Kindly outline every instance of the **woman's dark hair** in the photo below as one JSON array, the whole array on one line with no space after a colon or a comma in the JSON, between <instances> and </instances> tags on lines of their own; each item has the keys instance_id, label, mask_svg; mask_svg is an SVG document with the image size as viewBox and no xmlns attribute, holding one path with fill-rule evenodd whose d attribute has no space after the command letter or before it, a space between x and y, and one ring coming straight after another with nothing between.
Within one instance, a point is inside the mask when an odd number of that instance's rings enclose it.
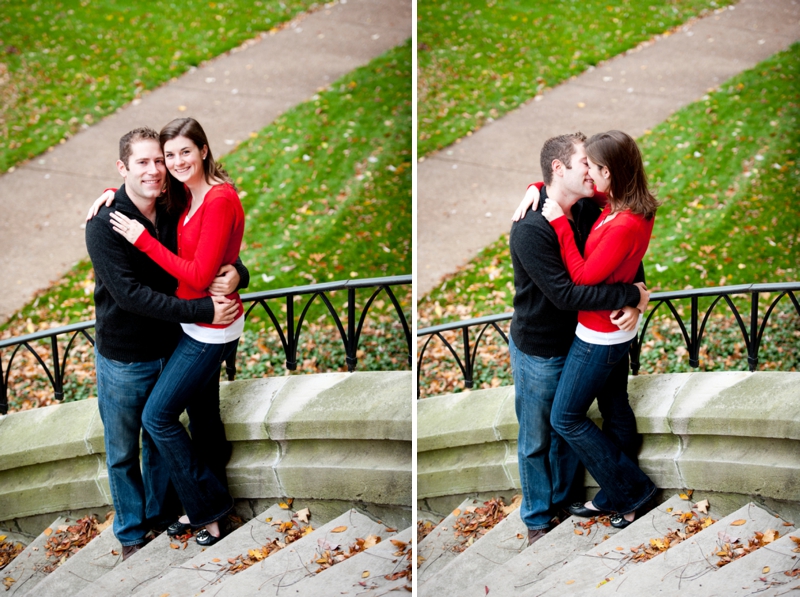
<instances>
[{"instance_id":1,"label":"woman's dark hair","mask_svg":"<svg viewBox=\"0 0 800 597\"><path fill-rule=\"evenodd\" d=\"M640 151L634 139L622 131L614 130L592 136L585 144L585 150L588 158L601 167L606 166L610 173L609 201L613 212L629 210L633 213L641 215L648 219L652 218L660 204L648 188L646 175Z\"/></svg>"},{"instance_id":2,"label":"woman's dark hair","mask_svg":"<svg viewBox=\"0 0 800 597\"><path fill-rule=\"evenodd\" d=\"M210 184L221 181L234 184L226 171L215 162L205 132L199 123L194 118L180 118L172 121L163 127L159 134L159 140L162 150L166 142L181 136L188 138L202 151L203 147L207 147L207 154L203 162L204 173L206 182ZM165 195L167 210L171 213L181 213L185 208L188 202L188 198L185 186L170 173L168 173L167 187Z\"/></svg>"}]
</instances>

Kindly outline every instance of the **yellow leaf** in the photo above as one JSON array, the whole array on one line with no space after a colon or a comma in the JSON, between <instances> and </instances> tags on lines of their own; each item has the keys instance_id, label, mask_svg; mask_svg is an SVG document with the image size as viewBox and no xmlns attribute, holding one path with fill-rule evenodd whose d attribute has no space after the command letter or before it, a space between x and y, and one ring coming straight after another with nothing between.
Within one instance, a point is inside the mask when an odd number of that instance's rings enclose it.
<instances>
[{"instance_id":1,"label":"yellow leaf","mask_svg":"<svg viewBox=\"0 0 800 597\"><path fill-rule=\"evenodd\" d=\"M370 576L370 572L368 571L364 571L362 574L362 578L366 578Z\"/></svg>"},{"instance_id":2,"label":"yellow leaf","mask_svg":"<svg viewBox=\"0 0 800 597\"><path fill-rule=\"evenodd\" d=\"M582 530L580 529L574 529L574 533L577 535L582 535L584 534Z\"/></svg>"},{"instance_id":3,"label":"yellow leaf","mask_svg":"<svg viewBox=\"0 0 800 597\"><path fill-rule=\"evenodd\" d=\"M170 543L170 547L173 549L179 549L180 547L179 545L174 543Z\"/></svg>"},{"instance_id":4,"label":"yellow leaf","mask_svg":"<svg viewBox=\"0 0 800 597\"><path fill-rule=\"evenodd\" d=\"M607 578L606 578L597 585L598 588L603 585L613 580L613 577L609 577Z\"/></svg>"},{"instance_id":5,"label":"yellow leaf","mask_svg":"<svg viewBox=\"0 0 800 597\"><path fill-rule=\"evenodd\" d=\"M565 581L565 584L569 585L574 584L575 580L569 580Z\"/></svg>"},{"instance_id":6,"label":"yellow leaf","mask_svg":"<svg viewBox=\"0 0 800 597\"><path fill-rule=\"evenodd\" d=\"M284 502L280 502L278 506L282 509L288 509L290 508L289 504L288 504Z\"/></svg>"},{"instance_id":7,"label":"yellow leaf","mask_svg":"<svg viewBox=\"0 0 800 597\"><path fill-rule=\"evenodd\" d=\"M171 595L168 593L164 593L159 597L168 597Z\"/></svg>"},{"instance_id":8,"label":"yellow leaf","mask_svg":"<svg viewBox=\"0 0 800 597\"><path fill-rule=\"evenodd\" d=\"M7 537L7 535L1 535L0 537L0 541L4 541Z\"/></svg>"},{"instance_id":9,"label":"yellow leaf","mask_svg":"<svg viewBox=\"0 0 800 597\"><path fill-rule=\"evenodd\" d=\"M220 562L220 559L218 558L214 558L213 557L212 562L216 563Z\"/></svg>"},{"instance_id":10,"label":"yellow leaf","mask_svg":"<svg viewBox=\"0 0 800 597\"><path fill-rule=\"evenodd\" d=\"M680 496L679 497L684 500L688 500L689 498L688 494L682 493L678 495Z\"/></svg>"},{"instance_id":11,"label":"yellow leaf","mask_svg":"<svg viewBox=\"0 0 800 597\"><path fill-rule=\"evenodd\" d=\"M452 513L453 516L456 517L460 515L461 514L461 510L459 509L455 509Z\"/></svg>"},{"instance_id":12,"label":"yellow leaf","mask_svg":"<svg viewBox=\"0 0 800 597\"><path fill-rule=\"evenodd\" d=\"M762 538L762 545L766 545L774 541L779 538L779 534L776 530L768 529L764 534Z\"/></svg>"},{"instance_id":13,"label":"yellow leaf","mask_svg":"<svg viewBox=\"0 0 800 597\"><path fill-rule=\"evenodd\" d=\"M614 548L618 551L623 551L624 548L620 546L616 546L618 547Z\"/></svg>"},{"instance_id":14,"label":"yellow leaf","mask_svg":"<svg viewBox=\"0 0 800 597\"><path fill-rule=\"evenodd\" d=\"M44 530L44 535L49 537L52 534L53 530L53 529L49 527Z\"/></svg>"},{"instance_id":15,"label":"yellow leaf","mask_svg":"<svg viewBox=\"0 0 800 597\"><path fill-rule=\"evenodd\" d=\"M761 573L766 574L770 572L770 567L768 566L764 566Z\"/></svg>"},{"instance_id":16,"label":"yellow leaf","mask_svg":"<svg viewBox=\"0 0 800 597\"><path fill-rule=\"evenodd\" d=\"M310 534L314 531L313 527L309 525L303 529L302 534L304 536L306 536Z\"/></svg>"},{"instance_id":17,"label":"yellow leaf","mask_svg":"<svg viewBox=\"0 0 800 597\"><path fill-rule=\"evenodd\" d=\"M708 518L703 519L702 526L703 528L707 528L707 527L712 525L715 522L710 517L706 517Z\"/></svg>"},{"instance_id":18,"label":"yellow leaf","mask_svg":"<svg viewBox=\"0 0 800 597\"><path fill-rule=\"evenodd\" d=\"M340 526L331 530L332 533L340 533L346 530L347 530L347 526Z\"/></svg>"},{"instance_id":19,"label":"yellow leaf","mask_svg":"<svg viewBox=\"0 0 800 597\"><path fill-rule=\"evenodd\" d=\"M378 544L381 540L380 536L374 535L370 535L365 539L364 544L364 549L368 549Z\"/></svg>"},{"instance_id":20,"label":"yellow leaf","mask_svg":"<svg viewBox=\"0 0 800 597\"><path fill-rule=\"evenodd\" d=\"M673 509L674 508L669 507L671 508L667 508L666 511L669 513L671 513Z\"/></svg>"},{"instance_id":21,"label":"yellow leaf","mask_svg":"<svg viewBox=\"0 0 800 597\"><path fill-rule=\"evenodd\" d=\"M740 526L746 523L746 520L744 519L740 519L732 522L731 524L731 526Z\"/></svg>"}]
</instances>

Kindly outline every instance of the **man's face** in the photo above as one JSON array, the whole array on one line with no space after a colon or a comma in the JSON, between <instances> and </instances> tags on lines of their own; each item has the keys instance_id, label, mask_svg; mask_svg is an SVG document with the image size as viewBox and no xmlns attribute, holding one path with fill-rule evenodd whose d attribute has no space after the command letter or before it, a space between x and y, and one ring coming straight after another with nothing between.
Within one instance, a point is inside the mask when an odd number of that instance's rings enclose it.
<instances>
[{"instance_id":1,"label":"man's face","mask_svg":"<svg viewBox=\"0 0 800 597\"><path fill-rule=\"evenodd\" d=\"M593 180L589 174L589 167L584 145L581 143L575 145L575 150L571 157L570 168L562 168L563 176L562 180L564 190L578 198L583 197L591 197L594 193L594 184Z\"/></svg>"},{"instance_id":2,"label":"man's face","mask_svg":"<svg viewBox=\"0 0 800 597\"><path fill-rule=\"evenodd\" d=\"M166 170L162 151L158 142L151 139L146 139L135 142L131 145L131 154L126 168L124 163L118 160L117 165L119 171L125 180L126 191L129 197L146 201L156 199L161 195L166 175Z\"/></svg>"}]
</instances>

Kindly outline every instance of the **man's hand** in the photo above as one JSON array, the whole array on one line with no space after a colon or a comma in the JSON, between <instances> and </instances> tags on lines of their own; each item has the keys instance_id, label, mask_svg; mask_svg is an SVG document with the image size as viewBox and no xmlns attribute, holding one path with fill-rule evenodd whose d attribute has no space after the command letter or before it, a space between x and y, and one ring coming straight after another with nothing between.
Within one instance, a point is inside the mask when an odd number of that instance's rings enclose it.
<instances>
[{"instance_id":1,"label":"man's hand","mask_svg":"<svg viewBox=\"0 0 800 597\"><path fill-rule=\"evenodd\" d=\"M107 190L97 199L95 201L90 208L85 221L89 221L92 217L96 216L100 208L105 205L110 208L113 203L115 194L112 190Z\"/></svg>"},{"instance_id":2,"label":"man's hand","mask_svg":"<svg viewBox=\"0 0 800 597\"><path fill-rule=\"evenodd\" d=\"M237 302L227 298L218 296L211 296L214 306L215 315L212 323L216 325L228 325L234 321L238 310L238 306Z\"/></svg>"},{"instance_id":3,"label":"man's hand","mask_svg":"<svg viewBox=\"0 0 800 597\"><path fill-rule=\"evenodd\" d=\"M640 311L634 307L626 306L621 309L612 311L611 316L611 321L623 331L629 332L635 330L638 325L640 315Z\"/></svg>"},{"instance_id":4,"label":"man's hand","mask_svg":"<svg viewBox=\"0 0 800 597\"><path fill-rule=\"evenodd\" d=\"M640 282L633 284L638 287L640 292L640 300L637 307L640 313L644 313L646 311L649 301L651 293L643 282Z\"/></svg>"},{"instance_id":5,"label":"man's hand","mask_svg":"<svg viewBox=\"0 0 800 597\"><path fill-rule=\"evenodd\" d=\"M535 211L538 207L540 195L540 190L535 185L531 185L527 190L523 199L515 211L512 220L516 222L523 218L529 208Z\"/></svg>"},{"instance_id":6,"label":"man's hand","mask_svg":"<svg viewBox=\"0 0 800 597\"><path fill-rule=\"evenodd\" d=\"M542 211L542 213L549 223L565 214L561 206L554 199L549 199L545 201Z\"/></svg>"},{"instance_id":7,"label":"man's hand","mask_svg":"<svg viewBox=\"0 0 800 597\"><path fill-rule=\"evenodd\" d=\"M208 292L213 296L225 296L233 293L237 290L240 280L240 275L234 266L229 264L222 265L211 284L208 288Z\"/></svg>"}]
</instances>

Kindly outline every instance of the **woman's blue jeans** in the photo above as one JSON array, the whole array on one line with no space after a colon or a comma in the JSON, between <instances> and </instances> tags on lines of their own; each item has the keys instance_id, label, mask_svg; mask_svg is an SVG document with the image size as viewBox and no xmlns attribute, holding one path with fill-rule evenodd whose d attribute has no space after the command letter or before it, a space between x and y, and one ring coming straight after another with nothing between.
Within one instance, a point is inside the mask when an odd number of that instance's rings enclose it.
<instances>
[{"instance_id":1,"label":"woman's blue jeans","mask_svg":"<svg viewBox=\"0 0 800 597\"><path fill-rule=\"evenodd\" d=\"M518 444L518 463L522 493L521 518L528 528L532 530L549 528L550 521L558 508L567 506L576 496L579 461L573 450L553 429L550 424L551 410L566 357L544 358L525 354L516 347L512 338L508 339L515 390L515 407L519 425Z\"/></svg>"},{"instance_id":2,"label":"woman's blue jeans","mask_svg":"<svg viewBox=\"0 0 800 597\"><path fill-rule=\"evenodd\" d=\"M556 394L551 415L552 426L569 444L601 489L593 501L594 506L602 510L614 511L624 514L634 511L646 502L656 492L656 487L637 465L636 458L640 440L636 428L635 416L628 402L627 385L629 341L611 346L589 344L576 337L567 357ZM595 396L604 421L602 432L586 415Z\"/></svg>"},{"instance_id":3,"label":"woman's blue jeans","mask_svg":"<svg viewBox=\"0 0 800 597\"><path fill-rule=\"evenodd\" d=\"M194 404L202 394L202 390L214 376L219 376L221 363L235 350L238 340L222 344L204 344L184 334L152 391L142 414L142 425L155 444L161 457L166 461L171 479L190 522L194 525L199 526L218 520L233 508L233 500L229 494L224 479L224 464L220 470L219 463L224 459L226 463L229 452L221 455L207 454L202 458L195 446L200 445L205 439L199 435L205 432L197 416L192 416ZM190 413L194 443L180 422L179 417L186 408ZM216 458L216 466L208 459Z\"/></svg>"}]
</instances>

